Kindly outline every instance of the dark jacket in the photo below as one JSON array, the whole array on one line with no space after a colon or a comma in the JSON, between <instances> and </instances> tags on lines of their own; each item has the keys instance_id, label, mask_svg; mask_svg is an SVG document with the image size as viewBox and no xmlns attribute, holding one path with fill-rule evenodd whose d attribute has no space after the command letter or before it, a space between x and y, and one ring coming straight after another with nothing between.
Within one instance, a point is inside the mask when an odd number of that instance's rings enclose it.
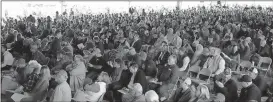
<instances>
[{"instance_id":1,"label":"dark jacket","mask_svg":"<svg viewBox=\"0 0 273 102\"><path fill-rule=\"evenodd\" d=\"M138 54L139 53L141 49L142 45L142 41L140 40L137 41L133 44L135 45L131 45L135 50ZM132 41L132 43L133 43L133 42Z\"/></svg>"},{"instance_id":2,"label":"dark jacket","mask_svg":"<svg viewBox=\"0 0 273 102\"><path fill-rule=\"evenodd\" d=\"M253 81L253 82L261 91L261 95L265 95L268 87L267 84L266 80L261 76L258 75Z\"/></svg>"},{"instance_id":3,"label":"dark jacket","mask_svg":"<svg viewBox=\"0 0 273 102\"><path fill-rule=\"evenodd\" d=\"M241 91L239 99L238 98L237 102L246 102L250 100L255 100L259 102L261 102L261 92L259 88L254 84L251 84L250 86L246 88L242 88Z\"/></svg>"},{"instance_id":4,"label":"dark jacket","mask_svg":"<svg viewBox=\"0 0 273 102\"><path fill-rule=\"evenodd\" d=\"M238 88L235 81L231 79L229 80L225 83L223 88L221 88L216 85L215 84L216 88L215 86L216 93L222 93L225 97L225 102L233 102L237 100L238 99L238 95L237 92Z\"/></svg>"},{"instance_id":5,"label":"dark jacket","mask_svg":"<svg viewBox=\"0 0 273 102\"><path fill-rule=\"evenodd\" d=\"M189 102L189 101L192 97L193 93L192 95L192 92L190 88L184 91L182 90L184 89L180 88L176 90L173 96L172 96L168 102Z\"/></svg>"},{"instance_id":6,"label":"dark jacket","mask_svg":"<svg viewBox=\"0 0 273 102\"><path fill-rule=\"evenodd\" d=\"M143 89L143 93L145 93L147 90L148 80L147 82L146 76L143 70L142 69L138 69L138 70L135 77L134 82L135 83L140 83ZM129 78L131 78L130 76Z\"/></svg>"},{"instance_id":7,"label":"dark jacket","mask_svg":"<svg viewBox=\"0 0 273 102\"><path fill-rule=\"evenodd\" d=\"M156 56L154 60L155 61L160 61L159 64L160 65L165 65L168 61L168 57L171 55L169 54L171 53L167 52L163 55L162 60L160 57L159 59L161 52L159 52Z\"/></svg>"},{"instance_id":8,"label":"dark jacket","mask_svg":"<svg viewBox=\"0 0 273 102\"><path fill-rule=\"evenodd\" d=\"M42 65L47 65L49 61L49 58L45 57L40 51L36 51L36 52L32 54L31 59L31 60L35 60Z\"/></svg>"}]
</instances>

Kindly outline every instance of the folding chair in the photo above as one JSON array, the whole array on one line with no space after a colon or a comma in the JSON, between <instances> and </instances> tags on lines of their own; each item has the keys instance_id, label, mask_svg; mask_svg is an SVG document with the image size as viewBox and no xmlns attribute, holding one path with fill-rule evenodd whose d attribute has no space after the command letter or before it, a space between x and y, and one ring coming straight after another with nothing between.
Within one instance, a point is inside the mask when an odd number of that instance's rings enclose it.
<instances>
[{"instance_id":1,"label":"folding chair","mask_svg":"<svg viewBox=\"0 0 273 102\"><path fill-rule=\"evenodd\" d=\"M238 70L241 71L240 67L241 68L243 69L241 70L246 70L247 67L247 69L250 68L252 65L253 64L249 61L244 60L240 62L239 66L238 66L236 71L238 72Z\"/></svg>"},{"instance_id":2,"label":"folding chair","mask_svg":"<svg viewBox=\"0 0 273 102\"><path fill-rule=\"evenodd\" d=\"M272 59L268 57L260 57L259 60L259 62L257 66L257 69L262 71L266 71L265 77L267 74L270 69L271 63L272 63Z\"/></svg>"},{"instance_id":3,"label":"folding chair","mask_svg":"<svg viewBox=\"0 0 273 102\"><path fill-rule=\"evenodd\" d=\"M191 79L193 77L192 74L197 74L198 76L198 73L200 70L201 69L200 66L193 66L189 67L189 68L187 72L187 77L188 75Z\"/></svg>"},{"instance_id":4,"label":"folding chair","mask_svg":"<svg viewBox=\"0 0 273 102\"><path fill-rule=\"evenodd\" d=\"M210 80L212 72L211 70L207 68L203 68L198 74L197 77L192 79L193 82L200 84L207 84L205 85L210 84ZM200 78L200 75L205 77L209 77L207 78Z\"/></svg>"},{"instance_id":5,"label":"folding chair","mask_svg":"<svg viewBox=\"0 0 273 102\"><path fill-rule=\"evenodd\" d=\"M102 102L104 97L105 93L103 93L98 100L98 102Z\"/></svg>"}]
</instances>

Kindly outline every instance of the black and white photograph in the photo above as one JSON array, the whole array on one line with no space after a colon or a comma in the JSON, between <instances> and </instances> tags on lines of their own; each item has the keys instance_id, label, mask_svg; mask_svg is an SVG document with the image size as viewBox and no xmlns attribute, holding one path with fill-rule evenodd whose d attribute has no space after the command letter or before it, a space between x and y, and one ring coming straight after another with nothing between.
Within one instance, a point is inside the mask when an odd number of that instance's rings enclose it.
<instances>
[{"instance_id":1,"label":"black and white photograph","mask_svg":"<svg viewBox=\"0 0 273 102\"><path fill-rule=\"evenodd\" d=\"M149 0L126 0L122 1L106 0L96 0L92 1L84 0L51 0L47 1L1 0L1 7L1 81L1 102L273 102L273 67L272 63L273 55L273 0L262 1L252 0L247 1L226 0L167 0L163 1Z\"/></svg>"}]
</instances>

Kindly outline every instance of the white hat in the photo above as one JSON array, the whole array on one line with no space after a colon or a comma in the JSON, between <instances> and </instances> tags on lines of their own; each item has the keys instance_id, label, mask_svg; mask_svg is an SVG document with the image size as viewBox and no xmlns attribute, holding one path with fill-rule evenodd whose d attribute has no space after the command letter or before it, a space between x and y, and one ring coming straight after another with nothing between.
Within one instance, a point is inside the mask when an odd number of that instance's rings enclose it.
<instances>
[{"instance_id":1,"label":"white hat","mask_svg":"<svg viewBox=\"0 0 273 102\"><path fill-rule=\"evenodd\" d=\"M159 102L159 97L157 93L153 90L150 90L145 93L145 98L147 102Z\"/></svg>"},{"instance_id":2,"label":"white hat","mask_svg":"<svg viewBox=\"0 0 273 102\"><path fill-rule=\"evenodd\" d=\"M252 72L256 74L258 73L258 70L255 68L254 69L253 67Z\"/></svg>"},{"instance_id":3,"label":"white hat","mask_svg":"<svg viewBox=\"0 0 273 102\"><path fill-rule=\"evenodd\" d=\"M191 79L189 78L187 78L183 81L189 85L191 85Z\"/></svg>"}]
</instances>

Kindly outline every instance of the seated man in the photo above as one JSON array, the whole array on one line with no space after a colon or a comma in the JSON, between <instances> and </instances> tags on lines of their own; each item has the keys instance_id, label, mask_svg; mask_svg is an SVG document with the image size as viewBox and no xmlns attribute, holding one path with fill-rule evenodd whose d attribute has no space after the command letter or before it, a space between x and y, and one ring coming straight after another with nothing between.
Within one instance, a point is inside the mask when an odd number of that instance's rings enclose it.
<instances>
[{"instance_id":1,"label":"seated man","mask_svg":"<svg viewBox=\"0 0 273 102\"><path fill-rule=\"evenodd\" d=\"M209 49L211 53L211 57L208 58L203 67L204 68L209 68L211 70L212 74L212 76L222 74L220 73L224 72L225 66L225 60L220 56L221 50L217 48L213 47L210 47Z\"/></svg>"},{"instance_id":2,"label":"seated man","mask_svg":"<svg viewBox=\"0 0 273 102\"><path fill-rule=\"evenodd\" d=\"M168 100L171 102L190 102L188 101L192 98L193 94L192 90L190 88L191 84L191 80L190 78L186 78L180 85L180 87L175 91L173 96Z\"/></svg>"},{"instance_id":3,"label":"seated man","mask_svg":"<svg viewBox=\"0 0 273 102\"><path fill-rule=\"evenodd\" d=\"M237 100L238 96L237 92L238 88L236 82L232 79L231 78L231 70L232 69L228 68L226 69L224 74L225 74L223 79L219 78L220 79L219 81L217 77L215 83L215 89L216 93L222 93L225 97L225 102L233 102ZM223 84L222 82L223 80Z\"/></svg>"},{"instance_id":4,"label":"seated man","mask_svg":"<svg viewBox=\"0 0 273 102\"><path fill-rule=\"evenodd\" d=\"M252 79L253 83L260 89L262 97L263 96L267 95L266 94L266 93L268 86L266 81L262 76L258 74L258 70L255 68L253 68L249 70L249 75Z\"/></svg>"},{"instance_id":5,"label":"seated man","mask_svg":"<svg viewBox=\"0 0 273 102\"><path fill-rule=\"evenodd\" d=\"M168 59L169 55L170 57L170 53L168 51L168 47L167 42L163 41L161 46L161 50L156 56L154 60L158 66L159 65L163 66L167 63Z\"/></svg>"},{"instance_id":6,"label":"seated man","mask_svg":"<svg viewBox=\"0 0 273 102\"><path fill-rule=\"evenodd\" d=\"M238 102L247 102L251 100L255 100L256 101L261 102L261 92L259 88L254 84L252 83L252 79L249 75L245 75L243 76L238 80L240 81L243 88L241 90L240 96L237 101Z\"/></svg>"},{"instance_id":7,"label":"seated man","mask_svg":"<svg viewBox=\"0 0 273 102\"><path fill-rule=\"evenodd\" d=\"M50 98L50 102L71 102L71 97L72 97L71 93L71 89L68 83L67 84L67 80L68 76L66 71L62 70L61 69L55 77L55 80L58 84L53 93L51 97Z\"/></svg>"},{"instance_id":8,"label":"seated man","mask_svg":"<svg viewBox=\"0 0 273 102\"><path fill-rule=\"evenodd\" d=\"M114 69L110 67L112 66L108 65L106 61L103 57L101 53L100 49L95 49L95 51L91 54L95 54L94 55L91 59L88 64L89 68L86 68L89 70L87 71L92 73L89 73L88 72L87 77L88 77L94 80L95 79L97 78L98 74L102 72L102 71L106 72L110 75L111 75Z\"/></svg>"}]
</instances>

